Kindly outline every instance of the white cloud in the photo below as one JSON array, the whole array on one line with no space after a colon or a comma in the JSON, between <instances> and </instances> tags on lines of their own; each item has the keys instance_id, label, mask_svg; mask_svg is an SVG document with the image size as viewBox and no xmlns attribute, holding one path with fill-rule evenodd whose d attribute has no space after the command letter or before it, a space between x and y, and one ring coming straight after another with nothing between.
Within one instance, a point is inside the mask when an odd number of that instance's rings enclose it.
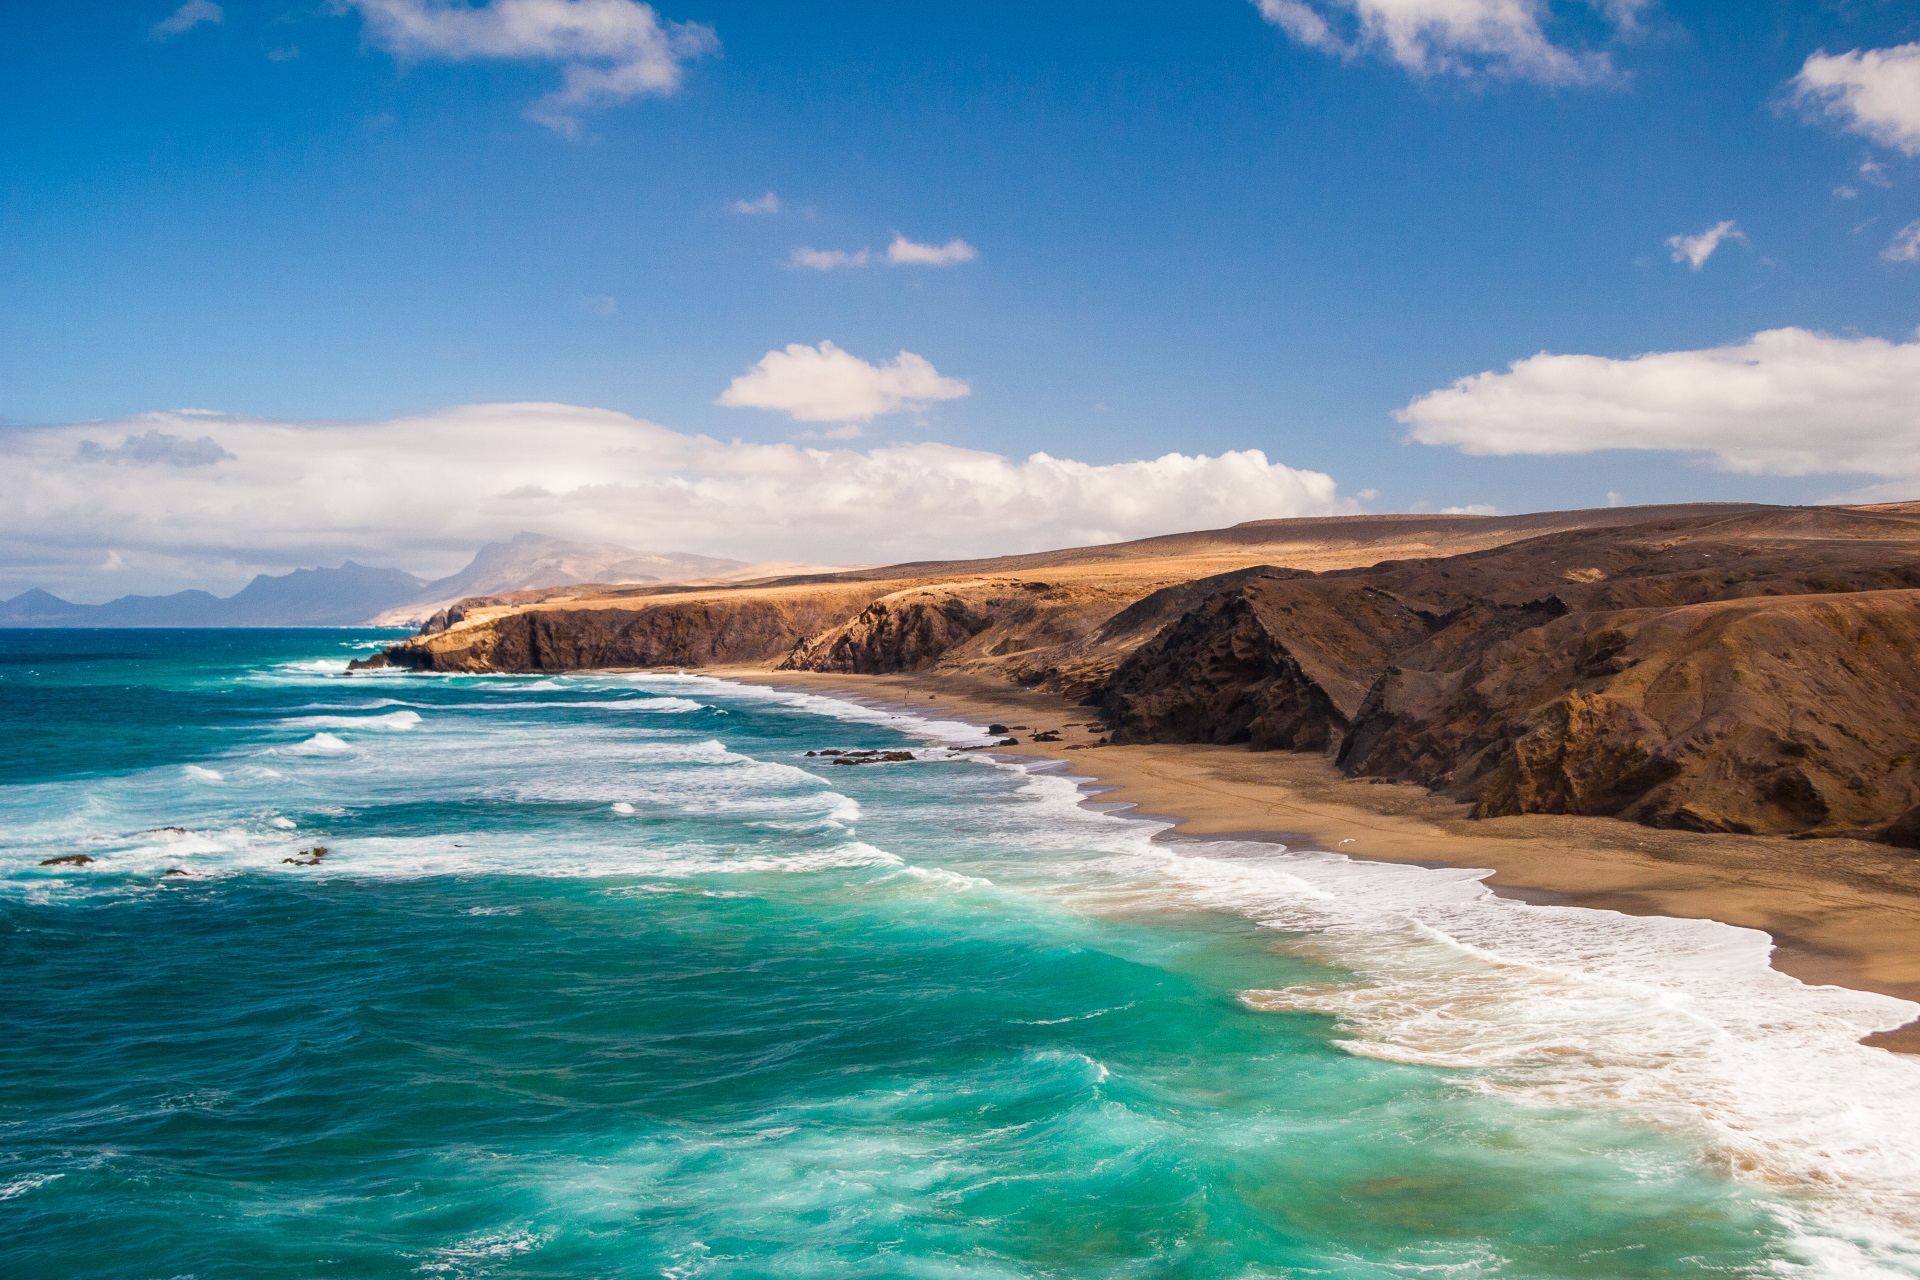
<instances>
[{"instance_id":1,"label":"white cloud","mask_svg":"<svg viewBox=\"0 0 1920 1280\"><path fill-rule=\"evenodd\" d=\"M1920 219L1902 228L1893 238L1881 255L1884 260L1892 262L1912 262L1920 259Z\"/></svg>"},{"instance_id":2,"label":"white cloud","mask_svg":"<svg viewBox=\"0 0 1920 1280\"><path fill-rule=\"evenodd\" d=\"M965 380L942 376L926 358L903 350L891 361L876 366L823 340L816 348L797 343L767 354L746 373L736 378L715 402L723 406L756 408L786 413L797 420L809 422L866 422L877 416L906 409L918 410L935 401L963 398L972 390Z\"/></svg>"},{"instance_id":3,"label":"white cloud","mask_svg":"<svg viewBox=\"0 0 1920 1280\"><path fill-rule=\"evenodd\" d=\"M1920 155L1920 42L1880 49L1855 50L1839 54L1818 53L1809 57L1789 86L1793 100L1813 108L1842 127L1912 156Z\"/></svg>"},{"instance_id":4,"label":"white cloud","mask_svg":"<svg viewBox=\"0 0 1920 1280\"><path fill-rule=\"evenodd\" d=\"M972 261L978 257L978 250L966 241L956 238L943 245L918 244L897 233L887 250L887 261L893 265L915 265L946 266Z\"/></svg>"},{"instance_id":5,"label":"white cloud","mask_svg":"<svg viewBox=\"0 0 1920 1280\"><path fill-rule=\"evenodd\" d=\"M8 578L95 598L108 591L238 586L253 572L356 559L441 575L459 566L480 544L527 528L579 540L734 556L846 563L992 554L1100 542L1272 517L1322 514L1351 509L1327 475L1277 465L1255 450L1094 465L1038 453L1022 460L930 442L860 449L717 441L607 411L559 405L466 406L387 422L299 423L195 412L154 413L116 422L0 429L0 558ZM217 465L170 469L163 485L143 468L82 461L80 442L154 433L185 440L203 436L234 457ZM114 551L128 568L108 583L95 576Z\"/></svg>"},{"instance_id":6,"label":"white cloud","mask_svg":"<svg viewBox=\"0 0 1920 1280\"><path fill-rule=\"evenodd\" d=\"M149 32L153 39L165 39L185 32L202 23L221 24L224 16L221 6L209 0L186 0L171 15L154 25Z\"/></svg>"},{"instance_id":7,"label":"white cloud","mask_svg":"<svg viewBox=\"0 0 1920 1280\"><path fill-rule=\"evenodd\" d=\"M192 440L153 429L137 435L127 435L118 447L108 448L91 439L82 439L75 449L75 457L82 461L146 466L163 465L178 467L203 466L233 459L233 455L210 436L204 435Z\"/></svg>"},{"instance_id":8,"label":"white cloud","mask_svg":"<svg viewBox=\"0 0 1920 1280\"><path fill-rule=\"evenodd\" d=\"M1383 56L1416 75L1484 75L1570 85L1605 83L1616 77L1606 53L1575 53L1550 41L1542 23L1552 15L1548 0L1254 0L1264 19L1306 45L1346 57L1368 54ZM1648 0L1589 0L1589 4L1622 31L1632 30Z\"/></svg>"},{"instance_id":9,"label":"white cloud","mask_svg":"<svg viewBox=\"0 0 1920 1280\"><path fill-rule=\"evenodd\" d=\"M1495 516L1499 514L1497 507L1493 504L1483 503L1476 503L1464 505L1454 505L1441 508L1439 514L1453 515Z\"/></svg>"},{"instance_id":10,"label":"white cloud","mask_svg":"<svg viewBox=\"0 0 1920 1280\"><path fill-rule=\"evenodd\" d=\"M823 250L807 247L798 247L791 251L790 266L819 270L864 267L871 259L871 253L867 248L852 252L837 250Z\"/></svg>"},{"instance_id":11,"label":"white cloud","mask_svg":"<svg viewBox=\"0 0 1920 1280\"><path fill-rule=\"evenodd\" d=\"M1626 359L1542 353L1496 371L1479 373L1417 398L1396 414L1419 443L1456 447L1471 455L1568 455L1615 448L1702 452L1721 470L1751 474L1795 475L1847 473L1920 478L1920 340L1901 343L1877 338L1840 338L1794 327L1761 332L1740 343L1701 350L1650 353Z\"/></svg>"},{"instance_id":12,"label":"white cloud","mask_svg":"<svg viewBox=\"0 0 1920 1280\"><path fill-rule=\"evenodd\" d=\"M561 63L562 87L531 104L526 114L533 120L571 137L577 134L580 111L644 95L671 95L682 86L685 61L714 51L719 45L712 29L702 24L663 22L651 6L631 0L496 0L478 7L456 0L347 0L364 15L367 40L400 58L541 60Z\"/></svg>"},{"instance_id":13,"label":"white cloud","mask_svg":"<svg viewBox=\"0 0 1920 1280\"><path fill-rule=\"evenodd\" d=\"M781 210L781 203L777 193L770 190L756 200L737 199L728 203L728 209L733 213L750 216L775 214Z\"/></svg>"},{"instance_id":14,"label":"white cloud","mask_svg":"<svg viewBox=\"0 0 1920 1280\"><path fill-rule=\"evenodd\" d=\"M1677 235L1666 238L1665 243L1672 252L1672 261L1676 263L1687 262L1693 271L1699 271L1722 242L1730 240L1746 241L1746 237L1733 220L1724 220L1694 235Z\"/></svg>"}]
</instances>

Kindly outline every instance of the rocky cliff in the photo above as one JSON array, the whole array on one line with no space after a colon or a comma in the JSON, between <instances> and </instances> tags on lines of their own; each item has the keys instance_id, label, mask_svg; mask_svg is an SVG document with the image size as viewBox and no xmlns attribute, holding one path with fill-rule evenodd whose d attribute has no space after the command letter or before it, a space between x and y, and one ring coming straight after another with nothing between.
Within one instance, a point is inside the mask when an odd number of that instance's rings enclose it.
<instances>
[{"instance_id":1,"label":"rocky cliff","mask_svg":"<svg viewBox=\"0 0 1920 1280\"><path fill-rule=\"evenodd\" d=\"M1663 827L1817 835L1872 833L1911 842L1920 830L1920 517L1899 509L1749 513L1546 536L1479 553L1321 574L1262 574L1222 587L1129 657L1098 696L1118 741L1244 742L1254 749L1327 750L1349 774L1420 782L1472 804L1481 816L1536 812L1618 816Z\"/></svg>"},{"instance_id":2,"label":"rocky cliff","mask_svg":"<svg viewBox=\"0 0 1920 1280\"><path fill-rule=\"evenodd\" d=\"M1324 751L1351 775L1422 782L1491 815L1537 812L1610 815L1667 827L1819 835L1867 832L1920 847L1920 507L1774 508L1732 505L1558 513L1482 522L1470 517L1370 517L1283 522L987 562L924 564L723 587L582 587L462 601L372 663L443 671L742 666L872 674L942 670L1051 690L1099 705L1116 742L1243 743L1256 750Z\"/></svg>"}]
</instances>

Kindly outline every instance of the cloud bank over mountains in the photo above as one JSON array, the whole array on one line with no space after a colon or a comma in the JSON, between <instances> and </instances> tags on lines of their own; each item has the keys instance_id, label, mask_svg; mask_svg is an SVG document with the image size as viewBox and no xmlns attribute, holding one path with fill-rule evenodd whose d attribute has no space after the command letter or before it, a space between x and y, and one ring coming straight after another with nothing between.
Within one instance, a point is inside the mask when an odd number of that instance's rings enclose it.
<instances>
[{"instance_id":1,"label":"cloud bank over mountains","mask_svg":"<svg viewBox=\"0 0 1920 1280\"><path fill-rule=\"evenodd\" d=\"M732 557L846 563L992 554L1115 540L1271 517L1351 510L1329 475L1276 464L1254 449L1201 457L1177 453L1101 466L1038 453L1021 460L926 441L860 450L718 440L679 432L616 412L552 404L473 405L384 422L302 423L187 410L85 424L0 429L0 560L17 586L41 585L93 600L134 590L237 586L254 572L355 559L429 574L451 572L481 543L533 527L569 539Z\"/></svg>"},{"instance_id":2,"label":"cloud bank over mountains","mask_svg":"<svg viewBox=\"0 0 1920 1280\"><path fill-rule=\"evenodd\" d=\"M1745 341L1708 349L1651 353L1620 359L1588 355L1536 354L1499 371L1477 373L1414 400L1396 414L1416 443L1457 447L1472 455L1568 455L1614 449L1700 452L1723 472L1787 476L1827 473L1862 475L1895 482L1886 493L1908 495L1920 481L1920 340L1894 342L1872 337L1836 337L1796 327L1759 332Z\"/></svg>"}]
</instances>

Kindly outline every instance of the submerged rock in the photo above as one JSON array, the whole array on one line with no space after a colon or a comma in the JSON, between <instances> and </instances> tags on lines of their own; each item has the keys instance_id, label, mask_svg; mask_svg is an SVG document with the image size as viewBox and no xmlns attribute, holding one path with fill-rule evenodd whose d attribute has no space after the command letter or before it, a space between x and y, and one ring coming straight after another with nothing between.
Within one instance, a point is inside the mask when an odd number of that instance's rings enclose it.
<instances>
[{"instance_id":1,"label":"submerged rock","mask_svg":"<svg viewBox=\"0 0 1920 1280\"><path fill-rule=\"evenodd\" d=\"M43 860L38 864L42 866L80 866L92 863L95 859L83 853L60 856Z\"/></svg>"}]
</instances>

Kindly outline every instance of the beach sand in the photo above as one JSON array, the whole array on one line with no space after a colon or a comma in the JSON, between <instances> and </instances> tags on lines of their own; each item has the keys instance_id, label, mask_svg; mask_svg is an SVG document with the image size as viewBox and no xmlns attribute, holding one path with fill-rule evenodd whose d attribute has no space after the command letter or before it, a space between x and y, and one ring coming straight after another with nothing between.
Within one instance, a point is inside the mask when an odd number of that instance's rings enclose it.
<instances>
[{"instance_id":1,"label":"beach sand","mask_svg":"<svg viewBox=\"0 0 1920 1280\"><path fill-rule=\"evenodd\" d=\"M1602 908L1633 914L1711 919L1766 931L1775 938L1774 967L1809 983L1840 985L1920 1001L1920 854L1854 840L1808 840L1657 830L1611 819L1535 815L1474 821L1461 805L1433 796L1420 786L1347 779L1322 756L1199 745L1093 746L1103 732L1088 709L1055 697L935 672L901 676L860 676L728 668L706 673L1013 728L1022 745L1002 749L1006 755L1064 761L1106 801L1132 804L1134 812L1173 823L1165 838L1265 838L1371 860L1493 869L1487 885L1497 893L1531 902ZM1920 1021L1866 1042L1902 1052L1920 1053ZM1030 744L1030 732L1059 730L1059 743Z\"/></svg>"}]
</instances>

